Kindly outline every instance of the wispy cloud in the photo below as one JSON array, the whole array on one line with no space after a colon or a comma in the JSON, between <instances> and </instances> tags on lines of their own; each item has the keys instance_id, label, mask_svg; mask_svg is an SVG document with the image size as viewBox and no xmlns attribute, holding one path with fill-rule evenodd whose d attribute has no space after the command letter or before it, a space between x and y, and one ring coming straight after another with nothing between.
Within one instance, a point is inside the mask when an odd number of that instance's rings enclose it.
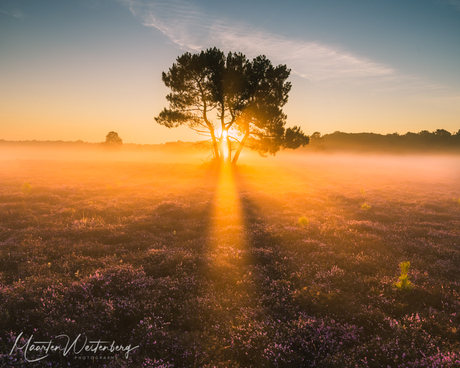
<instances>
[{"instance_id":1,"label":"wispy cloud","mask_svg":"<svg viewBox=\"0 0 460 368\"><path fill-rule=\"evenodd\" d=\"M0 13L2 13L13 17L21 20L25 20L25 16L22 12L22 11L18 9L14 9L14 10L7 11L3 10L0 10Z\"/></svg>"},{"instance_id":2,"label":"wispy cloud","mask_svg":"<svg viewBox=\"0 0 460 368\"><path fill-rule=\"evenodd\" d=\"M367 85L371 86L371 90L374 92L387 92L391 93L402 92L407 93L411 95L424 94L428 93L431 94L447 90L447 87L439 84L431 83L426 82L420 77L396 73L393 75L377 79L379 80L366 81ZM355 81L352 84L363 84L363 82Z\"/></svg>"},{"instance_id":3,"label":"wispy cloud","mask_svg":"<svg viewBox=\"0 0 460 368\"><path fill-rule=\"evenodd\" d=\"M286 63L292 70L296 74L313 81L365 78L379 78L391 76L396 72L387 66L357 55L337 47L317 42L286 38L263 29L258 29L245 24L234 24L218 18L213 14L206 13L186 2L175 0L171 1L157 0L148 2L139 0L119 0L124 4L129 7L133 15L139 18L145 26L153 27L159 30L183 50L190 51L197 51L216 46L227 51L240 51L251 57L263 54L270 58L274 63Z\"/></svg>"},{"instance_id":4,"label":"wispy cloud","mask_svg":"<svg viewBox=\"0 0 460 368\"><path fill-rule=\"evenodd\" d=\"M264 29L257 28L241 22L228 21L220 16L198 8L187 2L180 0L117 0L129 7L133 15L146 26L158 29L173 43L184 51L197 52L207 48L216 46L224 51L235 51L242 52L251 58L263 54L275 63L282 63L291 68L293 73L314 82L328 83L345 82L348 88L364 88L373 93L397 94L408 96L436 95L447 92L447 87L427 81L420 77L401 73L391 67L356 54L334 45L329 45L316 41L308 41L280 36ZM442 0L447 1L460 3L460 0Z\"/></svg>"}]
</instances>

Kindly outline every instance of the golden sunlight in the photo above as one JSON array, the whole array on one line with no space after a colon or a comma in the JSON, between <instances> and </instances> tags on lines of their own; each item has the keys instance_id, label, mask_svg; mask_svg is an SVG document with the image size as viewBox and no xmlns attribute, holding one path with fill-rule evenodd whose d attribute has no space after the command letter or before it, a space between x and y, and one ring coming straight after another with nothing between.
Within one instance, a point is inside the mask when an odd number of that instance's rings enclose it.
<instances>
[{"instance_id":1,"label":"golden sunlight","mask_svg":"<svg viewBox=\"0 0 460 368\"><path fill-rule=\"evenodd\" d=\"M227 139L228 139L228 134L227 130L223 130L222 133L222 151L224 156L224 160L227 160L229 156L229 151Z\"/></svg>"},{"instance_id":2,"label":"golden sunlight","mask_svg":"<svg viewBox=\"0 0 460 368\"><path fill-rule=\"evenodd\" d=\"M214 207L212 211L212 217L209 240L210 244L209 249L211 263L217 277L223 270L228 275L232 275L233 282L237 282L241 269L242 255L246 242L245 235L245 229L241 205L235 180L235 174L231 166L223 165L220 169L214 201Z\"/></svg>"},{"instance_id":3,"label":"golden sunlight","mask_svg":"<svg viewBox=\"0 0 460 368\"><path fill-rule=\"evenodd\" d=\"M218 239L221 235L230 231L234 232L238 232L242 230L242 217L241 208L237 191L234 174L232 167L227 165L222 165L220 169L214 203L213 218L213 226L212 231ZM224 239L228 239L228 237L224 237Z\"/></svg>"}]
</instances>

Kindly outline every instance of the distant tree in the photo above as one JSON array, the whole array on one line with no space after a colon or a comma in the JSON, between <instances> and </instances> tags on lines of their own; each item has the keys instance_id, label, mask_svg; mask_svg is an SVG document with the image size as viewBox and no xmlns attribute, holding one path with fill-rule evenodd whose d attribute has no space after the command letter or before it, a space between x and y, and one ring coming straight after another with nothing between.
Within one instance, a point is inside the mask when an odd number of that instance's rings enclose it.
<instances>
[{"instance_id":1,"label":"distant tree","mask_svg":"<svg viewBox=\"0 0 460 368\"><path fill-rule=\"evenodd\" d=\"M291 84L287 80L291 71L284 65L274 67L265 56L259 56L250 61L243 54L230 52L226 55L216 47L197 54L186 53L178 57L167 73L163 72L162 80L172 91L166 97L169 102L169 108L165 108L155 119L160 124L170 128L186 125L201 134L209 135L211 139L213 155L218 160L236 163L242 150L246 146L264 155L269 154L275 155L278 150L286 148L294 149L308 144L309 138L297 127L285 129L286 116L281 109L287 102ZM232 141L237 147L232 158Z\"/></svg>"},{"instance_id":2,"label":"distant tree","mask_svg":"<svg viewBox=\"0 0 460 368\"><path fill-rule=\"evenodd\" d=\"M440 138L441 139L449 139L452 135L451 133L444 129L437 129L434 133L436 137Z\"/></svg>"},{"instance_id":3,"label":"distant tree","mask_svg":"<svg viewBox=\"0 0 460 368\"><path fill-rule=\"evenodd\" d=\"M310 144L317 150L323 150L325 149L324 142L324 137L322 137L320 132L314 132L310 137Z\"/></svg>"},{"instance_id":4,"label":"distant tree","mask_svg":"<svg viewBox=\"0 0 460 368\"><path fill-rule=\"evenodd\" d=\"M319 140L323 137L321 137L321 133L319 132L314 132L310 137L311 140Z\"/></svg>"},{"instance_id":5,"label":"distant tree","mask_svg":"<svg viewBox=\"0 0 460 368\"><path fill-rule=\"evenodd\" d=\"M418 133L421 137L427 138L431 138L432 137L432 133L430 133L430 132L426 130L423 130Z\"/></svg>"},{"instance_id":6,"label":"distant tree","mask_svg":"<svg viewBox=\"0 0 460 368\"><path fill-rule=\"evenodd\" d=\"M117 132L111 131L106 135L106 139L105 144L112 146L121 146L123 143L121 138L119 137Z\"/></svg>"}]
</instances>

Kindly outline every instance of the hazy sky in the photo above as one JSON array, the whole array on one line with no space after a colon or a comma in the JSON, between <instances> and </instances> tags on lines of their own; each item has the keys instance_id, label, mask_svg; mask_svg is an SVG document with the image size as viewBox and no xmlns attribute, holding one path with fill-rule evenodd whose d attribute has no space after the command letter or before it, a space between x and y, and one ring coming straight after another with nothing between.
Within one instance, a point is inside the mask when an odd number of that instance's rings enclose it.
<instances>
[{"instance_id":1,"label":"hazy sky","mask_svg":"<svg viewBox=\"0 0 460 368\"><path fill-rule=\"evenodd\" d=\"M324 134L336 131L386 133L442 129L454 132L460 129L460 0L393 0L213 1L204 0L182 1L112 0L0 0L0 140L81 140L93 142L103 141L110 130L117 131L124 142L143 143L202 139L186 128L168 129L155 123L154 118L167 104L165 97L169 90L161 82L161 72L168 69L179 55L187 51L195 52L215 46L225 51L243 52L251 58L264 53L275 64L285 63L292 71L290 80L293 84L286 110L289 126L300 125L307 134L318 131Z\"/></svg>"}]
</instances>

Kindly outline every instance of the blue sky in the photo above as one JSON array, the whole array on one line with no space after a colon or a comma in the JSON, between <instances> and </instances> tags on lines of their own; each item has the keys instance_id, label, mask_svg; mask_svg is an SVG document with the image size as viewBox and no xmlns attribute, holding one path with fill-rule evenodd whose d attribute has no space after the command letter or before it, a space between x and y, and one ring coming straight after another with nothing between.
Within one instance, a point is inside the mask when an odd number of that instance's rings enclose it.
<instances>
[{"instance_id":1,"label":"blue sky","mask_svg":"<svg viewBox=\"0 0 460 368\"><path fill-rule=\"evenodd\" d=\"M427 130L443 128L455 133L460 127L460 0L384 0L246 1L150 1L132 0L22 1L0 0L0 139L20 140L31 139L102 141L109 130L117 131L125 142L146 143L201 139L185 128L170 130L156 124L154 118L166 104L165 96L168 91L161 81L161 72L167 70L179 55L186 51L194 52L216 46L225 51L241 51L249 57L265 54L276 64L283 63L292 69L291 81L293 85L286 111L289 125L301 125L306 133L335 131L388 133Z\"/></svg>"}]
</instances>

